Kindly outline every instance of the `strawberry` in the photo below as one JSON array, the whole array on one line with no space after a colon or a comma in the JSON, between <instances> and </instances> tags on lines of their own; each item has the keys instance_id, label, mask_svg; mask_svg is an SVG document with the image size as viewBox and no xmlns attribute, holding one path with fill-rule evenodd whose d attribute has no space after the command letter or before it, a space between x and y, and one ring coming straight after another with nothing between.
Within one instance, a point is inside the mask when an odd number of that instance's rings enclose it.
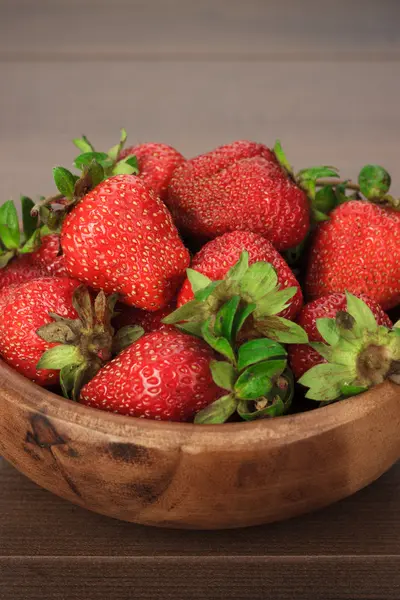
<instances>
[{"instance_id":1,"label":"strawberry","mask_svg":"<svg viewBox=\"0 0 400 600\"><path fill-rule=\"evenodd\" d=\"M55 313L65 318L74 319L78 316L72 301L73 293L80 284L75 280L66 277L54 278L48 277L29 281L3 289L0 293L0 354L5 361L22 374L42 386L58 383L58 374L57 370L38 369L37 364L44 352L55 345L45 341L36 334L37 330L47 324L52 322L49 312Z\"/></svg>"},{"instance_id":2,"label":"strawberry","mask_svg":"<svg viewBox=\"0 0 400 600\"><path fill-rule=\"evenodd\" d=\"M368 202L352 200L338 207L330 214L330 220L320 224L316 232L311 249L306 280L306 293L312 299L334 292L343 292L347 290L355 294L365 293L387 310L400 303L400 213L393 209Z\"/></svg>"},{"instance_id":3,"label":"strawberry","mask_svg":"<svg viewBox=\"0 0 400 600\"><path fill-rule=\"evenodd\" d=\"M330 302L323 298L315 302L313 307L308 310L310 320L308 326L315 331L315 326L324 342L311 342L311 346L324 359L315 364L312 356L307 359L314 366L300 377L299 383L309 388L305 397L322 402L329 402L360 393L388 379L396 383L400 383L400 330L397 325L390 331L391 323L376 303L373 304L373 311L368 305L371 301L366 302L346 291L344 310L337 308L343 305L342 300L335 299ZM327 311L321 310L322 314L336 313L333 318L317 318L314 325L313 319L318 311L314 308L319 302L327 307ZM292 364L296 370L300 371L307 365L307 360L302 360L295 352ZM307 322L307 314L303 317ZM386 326L378 324L383 322Z\"/></svg>"},{"instance_id":4,"label":"strawberry","mask_svg":"<svg viewBox=\"0 0 400 600\"><path fill-rule=\"evenodd\" d=\"M205 322L217 322L221 331L226 327L221 325L226 317L226 306L236 314L234 318L235 324L232 330L236 333L241 329L241 340L264 336L273 340L285 343L304 343L308 341L305 332L295 323L279 315L284 314L294 314L299 305L301 291L297 282L282 259L278 260L276 255L272 253L270 246L257 246L258 237L252 240L252 253L254 249L254 243L258 253L262 249L264 257L269 256L278 266L279 272L285 285L292 283L291 287L282 288L279 284L277 271L271 263L263 261L254 262L249 266L249 252L242 251L237 262L226 272L226 266L222 267L221 271L226 273L222 280L213 281L205 275L193 269L187 269L187 275L194 295L193 299L183 304L172 313L162 320L167 324L176 324L181 330L200 336ZM229 235L214 242L211 248L223 248ZM295 310L290 309L290 300L295 297ZM185 299L186 289L184 289L181 298ZM246 327L241 328L246 320ZM247 232L240 235L248 236ZM208 256L208 250L203 256ZM231 256L227 255L230 263Z\"/></svg>"},{"instance_id":5,"label":"strawberry","mask_svg":"<svg viewBox=\"0 0 400 600\"><path fill-rule=\"evenodd\" d=\"M301 289L293 273L284 260L268 240L253 232L241 231L235 231L223 235L207 243L192 259L191 268L214 281L223 279L230 269L239 259L242 251L247 251L249 255L249 265L261 261L270 262L276 271L279 285L282 290L294 286L298 290L292 299L290 305L279 315L292 320L302 307L302 294ZM179 293L177 302L178 307L193 299L194 295L189 279L186 279Z\"/></svg>"},{"instance_id":6,"label":"strawberry","mask_svg":"<svg viewBox=\"0 0 400 600\"><path fill-rule=\"evenodd\" d=\"M317 320L321 318L329 318L334 319L339 311L345 311L347 303L346 294L342 293L335 293L322 297L307 304L303 307L297 319L297 323L305 330L311 342L323 342L324 340L317 327ZM309 345L295 345L289 346L289 355L291 367L296 379L300 378L304 373L316 365L326 362L320 354ZM392 323L390 319L383 310L376 302L365 295L358 295L372 311L378 324L391 329Z\"/></svg>"},{"instance_id":7,"label":"strawberry","mask_svg":"<svg viewBox=\"0 0 400 600\"><path fill-rule=\"evenodd\" d=\"M44 277L63 276L67 275L64 263L64 258L61 253L60 238L56 233L42 238L41 245L36 251L13 258L8 262L6 266L0 270L0 289L10 285L24 282L28 280Z\"/></svg>"},{"instance_id":8,"label":"strawberry","mask_svg":"<svg viewBox=\"0 0 400 600\"><path fill-rule=\"evenodd\" d=\"M122 352L98 372L96 376L82 388L80 400L85 405L132 416L161 420L182 421L189 421L195 413L215 400L222 392L213 381L210 369L210 362L213 357L213 352L203 341L173 329L165 329L146 334L134 344Z\"/></svg>"},{"instance_id":9,"label":"strawberry","mask_svg":"<svg viewBox=\"0 0 400 600\"><path fill-rule=\"evenodd\" d=\"M163 201L166 199L167 191L169 183L174 172L177 167L184 163L185 159L179 152L172 147L168 145L160 143L144 143L121 150L118 160L125 159L130 156L136 156L138 162L139 176Z\"/></svg>"},{"instance_id":10,"label":"strawberry","mask_svg":"<svg viewBox=\"0 0 400 600\"><path fill-rule=\"evenodd\" d=\"M114 328L117 330L127 326L141 326L146 333L154 331L167 326L162 323L162 320L174 311L175 306L172 302L165 307L155 312L146 311L130 306L119 303L116 307L116 315L113 319L112 323Z\"/></svg>"},{"instance_id":11,"label":"strawberry","mask_svg":"<svg viewBox=\"0 0 400 600\"><path fill-rule=\"evenodd\" d=\"M111 322L116 296L107 299L101 291L93 303L88 290L77 281L66 277L52 278L48 277L33 280L3 289L0 293L0 354L8 363L25 376L43 386L60 383L65 395L71 393L76 398L83 383L92 377L111 357L111 353L117 351L136 340L144 331L140 328L123 328L115 338Z\"/></svg>"},{"instance_id":12,"label":"strawberry","mask_svg":"<svg viewBox=\"0 0 400 600\"><path fill-rule=\"evenodd\" d=\"M296 183L287 169L286 159L281 159L279 152L272 151L264 145L247 141L238 141L184 162L172 175L167 202L177 225L184 234L207 239L212 239L232 230L249 230L264 236L280 251L298 245L306 236L309 226L309 205L306 193Z\"/></svg>"},{"instance_id":13,"label":"strawberry","mask_svg":"<svg viewBox=\"0 0 400 600\"><path fill-rule=\"evenodd\" d=\"M85 195L66 217L62 225L61 240L67 270L71 276L79 279L95 289L101 289L108 293L120 293L123 302L154 312L169 303L183 278L185 269L189 263L189 254L182 242L165 205L139 178L132 175L116 175L101 182L90 192Z\"/></svg>"}]
</instances>

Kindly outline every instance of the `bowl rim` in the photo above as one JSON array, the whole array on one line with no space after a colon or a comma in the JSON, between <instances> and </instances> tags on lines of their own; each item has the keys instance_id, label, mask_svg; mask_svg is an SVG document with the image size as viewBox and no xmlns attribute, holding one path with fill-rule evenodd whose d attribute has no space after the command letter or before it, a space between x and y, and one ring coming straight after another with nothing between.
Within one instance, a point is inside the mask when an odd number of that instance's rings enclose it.
<instances>
[{"instance_id":1,"label":"bowl rim","mask_svg":"<svg viewBox=\"0 0 400 600\"><path fill-rule=\"evenodd\" d=\"M400 388L391 382L385 382L359 395L309 411L249 422L240 422L208 425L176 422L160 421L117 414L76 403L32 382L0 359L0 396L32 412L39 413L56 421L62 422L119 438L138 437L145 439L149 436L149 444L157 442L157 437L162 437L163 443L170 436L172 444L189 442L193 438L213 447L222 448L228 439L236 439L241 446L250 445L257 441L267 441L273 445L282 445L283 440L288 443L315 436L365 417L377 410L377 396L392 403L393 395L399 396ZM379 410L384 409L380 401Z\"/></svg>"}]
</instances>

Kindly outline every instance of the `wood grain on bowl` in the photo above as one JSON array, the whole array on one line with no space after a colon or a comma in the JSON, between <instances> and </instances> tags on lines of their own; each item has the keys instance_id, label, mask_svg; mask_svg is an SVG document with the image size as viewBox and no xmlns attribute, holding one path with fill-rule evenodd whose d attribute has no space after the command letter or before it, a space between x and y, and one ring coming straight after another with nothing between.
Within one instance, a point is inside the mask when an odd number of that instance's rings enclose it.
<instances>
[{"instance_id":1,"label":"wood grain on bowl","mask_svg":"<svg viewBox=\"0 0 400 600\"><path fill-rule=\"evenodd\" d=\"M269 420L211 426L158 422L116 415L75 404L35 385L0 362L0 453L22 472L44 488L88 509L123 520L158 526L207 529L239 527L284 519L322 507L349 495L376 479L400 457L400 389L393 384L386 383L362 395L306 413Z\"/></svg>"}]
</instances>

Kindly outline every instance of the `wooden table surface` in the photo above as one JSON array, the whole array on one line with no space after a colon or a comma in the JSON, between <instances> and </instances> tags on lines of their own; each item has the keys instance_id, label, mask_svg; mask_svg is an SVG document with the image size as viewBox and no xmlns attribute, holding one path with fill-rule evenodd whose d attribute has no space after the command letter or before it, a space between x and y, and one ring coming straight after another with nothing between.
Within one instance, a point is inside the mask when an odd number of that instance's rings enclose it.
<instances>
[{"instance_id":1,"label":"wooden table surface","mask_svg":"<svg viewBox=\"0 0 400 600\"><path fill-rule=\"evenodd\" d=\"M101 150L114 144L120 127L127 127L131 141L161 141L170 143L189 156L235 139L246 138L271 144L279 136L296 168L322 163L337 165L346 177L355 177L359 167L368 162L379 162L392 171L394 192L400 193L399 155L400 109L400 2L396 0L314 0L267 2L263 0L203 0L200 4L183 0L0 0L0 198L53 193L50 168L57 164L70 165L76 151L69 140L86 132ZM36 487L0 458L0 600L42 600L177 599L295 598L400 600L400 463L368 489L328 509L289 522L239 531L202 533L157 530L112 521L77 508Z\"/></svg>"},{"instance_id":2,"label":"wooden table surface","mask_svg":"<svg viewBox=\"0 0 400 600\"><path fill-rule=\"evenodd\" d=\"M119 522L84 510L56 497L32 483L0 458L0 600L107 600L111 598L120 600L189 599L233 599L338 600L352 599L399 600L400 594L400 462L368 488L349 498L319 512L285 522L240 530L205 532L156 529Z\"/></svg>"}]
</instances>

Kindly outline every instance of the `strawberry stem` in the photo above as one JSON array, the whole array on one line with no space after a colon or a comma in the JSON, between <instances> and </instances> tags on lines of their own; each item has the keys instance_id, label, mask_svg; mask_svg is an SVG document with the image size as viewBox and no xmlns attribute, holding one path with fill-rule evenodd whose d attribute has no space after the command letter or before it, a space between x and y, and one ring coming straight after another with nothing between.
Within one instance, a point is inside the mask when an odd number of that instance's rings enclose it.
<instances>
[{"instance_id":1,"label":"strawberry stem","mask_svg":"<svg viewBox=\"0 0 400 600\"><path fill-rule=\"evenodd\" d=\"M323 187L329 185L341 185L345 186L346 189L354 190L359 192L360 191L360 187L358 184L348 180L342 180L331 178L320 178L322 179L317 179L316 184L316 186L321 187Z\"/></svg>"}]
</instances>

